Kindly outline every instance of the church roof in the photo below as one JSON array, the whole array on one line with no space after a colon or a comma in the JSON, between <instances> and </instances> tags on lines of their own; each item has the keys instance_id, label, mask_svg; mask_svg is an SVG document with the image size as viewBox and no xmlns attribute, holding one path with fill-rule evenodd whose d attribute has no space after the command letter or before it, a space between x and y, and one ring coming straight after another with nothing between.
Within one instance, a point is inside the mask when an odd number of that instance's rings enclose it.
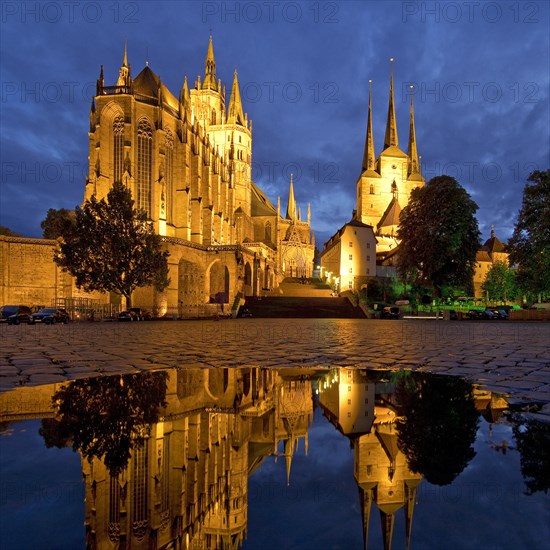
<instances>
[{"instance_id":1,"label":"church roof","mask_svg":"<svg viewBox=\"0 0 550 550\"><path fill-rule=\"evenodd\" d=\"M506 252L506 247L493 233L491 237L483 244L482 250L486 251L490 253L497 253Z\"/></svg>"},{"instance_id":2,"label":"church roof","mask_svg":"<svg viewBox=\"0 0 550 550\"><path fill-rule=\"evenodd\" d=\"M255 183L251 182L252 191L251 212L252 216L277 216L277 211L263 192Z\"/></svg>"},{"instance_id":3,"label":"church roof","mask_svg":"<svg viewBox=\"0 0 550 550\"><path fill-rule=\"evenodd\" d=\"M380 221L377 226L377 229L384 227L396 226L399 225L399 217L401 212L401 208L396 198L394 197L386 209Z\"/></svg>"},{"instance_id":4,"label":"church roof","mask_svg":"<svg viewBox=\"0 0 550 550\"><path fill-rule=\"evenodd\" d=\"M380 154L380 157L384 156L389 157L404 158L408 158L406 154L398 147L392 145L383 150Z\"/></svg>"},{"instance_id":5,"label":"church roof","mask_svg":"<svg viewBox=\"0 0 550 550\"><path fill-rule=\"evenodd\" d=\"M158 97L159 88L161 89L164 101L171 107L177 110L179 102L173 95L169 89L162 83L160 77L153 72L147 64L133 81L134 92L139 94L156 100Z\"/></svg>"}]
</instances>

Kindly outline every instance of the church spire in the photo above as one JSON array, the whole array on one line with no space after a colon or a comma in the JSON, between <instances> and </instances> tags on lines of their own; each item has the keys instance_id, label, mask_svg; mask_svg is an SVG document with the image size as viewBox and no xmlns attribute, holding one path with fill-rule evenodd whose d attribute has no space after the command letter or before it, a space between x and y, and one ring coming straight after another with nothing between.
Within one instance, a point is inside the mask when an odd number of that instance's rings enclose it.
<instances>
[{"instance_id":1,"label":"church spire","mask_svg":"<svg viewBox=\"0 0 550 550\"><path fill-rule=\"evenodd\" d=\"M238 80L237 70L235 69L234 73L234 77L230 99L228 110L227 120L228 124L236 124L245 125L245 118L243 112L242 104L239 85Z\"/></svg>"},{"instance_id":2,"label":"church spire","mask_svg":"<svg viewBox=\"0 0 550 550\"><path fill-rule=\"evenodd\" d=\"M123 58L122 65L119 70L119 76L117 81L116 86L124 86L129 87L131 84L131 79L130 66L128 62L127 49L127 44L125 39Z\"/></svg>"},{"instance_id":3,"label":"church spire","mask_svg":"<svg viewBox=\"0 0 550 550\"><path fill-rule=\"evenodd\" d=\"M296 204L294 195L293 184L292 173L290 177L289 194L287 207L286 218L293 221L296 220Z\"/></svg>"},{"instance_id":4,"label":"church spire","mask_svg":"<svg viewBox=\"0 0 550 550\"><path fill-rule=\"evenodd\" d=\"M410 126L408 148L408 179L416 179L421 176L420 170L420 166L416 143L415 125L414 118L414 112L413 93L411 93L410 108ZM413 85L410 86L412 92Z\"/></svg>"},{"instance_id":5,"label":"church spire","mask_svg":"<svg viewBox=\"0 0 550 550\"><path fill-rule=\"evenodd\" d=\"M391 146L398 147L398 137L396 120L394 98L393 64L394 58L390 58L391 63L390 80L390 94L388 110L388 114L384 145L384 150Z\"/></svg>"},{"instance_id":6,"label":"church spire","mask_svg":"<svg viewBox=\"0 0 550 550\"><path fill-rule=\"evenodd\" d=\"M206 58L205 61L205 73L204 80L202 84L202 89L210 89L218 92L218 88L216 78L216 65L214 57L214 52L213 48L212 35L210 35Z\"/></svg>"},{"instance_id":7,"label":"church spire","mask_svg":"<svg viewBox=\"0 0 550 550\"><path fill-rule=\"evenodd\" d=\"M368 113L367 130L364 154L363 162L362 167L362 172L369 170L374 170L375 162L375 154L373 134L372 123L372 80L369 80L369 102Z\"/></svg>"}]
</instances>

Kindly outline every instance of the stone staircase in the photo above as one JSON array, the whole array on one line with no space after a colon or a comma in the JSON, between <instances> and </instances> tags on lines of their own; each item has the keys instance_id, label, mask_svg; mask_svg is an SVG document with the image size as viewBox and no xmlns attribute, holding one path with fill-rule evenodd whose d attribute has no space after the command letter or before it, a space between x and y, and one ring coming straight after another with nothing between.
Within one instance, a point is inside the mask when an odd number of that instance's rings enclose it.
<instances>
[{"instance_id":1,"label":"stone staircase","mask_svg":"<svg viewBox=\"0 0 550 550\"><path fill-rule=\"evenodd\" d=\"M286 279L277 287L270 292L264 292L262 297L252 298L246 298L245 308L249 310L253 318L365 318L362 310L353 306L346 298L335 297L331 296L331 289L326 285L315 279L308 279L309 284L302 284L296 280Z\"/></svg>"}]
</instances>

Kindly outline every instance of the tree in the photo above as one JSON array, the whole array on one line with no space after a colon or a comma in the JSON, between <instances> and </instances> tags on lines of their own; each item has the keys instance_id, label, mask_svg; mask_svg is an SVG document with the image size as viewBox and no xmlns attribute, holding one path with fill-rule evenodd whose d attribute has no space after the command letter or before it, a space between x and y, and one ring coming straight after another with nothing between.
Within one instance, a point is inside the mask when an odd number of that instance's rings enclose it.
<instances>
[{"instance_id":1,"label":"tree","mask_svg":"<svg viewBox=\"0 0 550 550\"><path fill-rule=\"evenodd\" d=\"M62 208L58 210L50 208L47 213L46 217L40 224L43 231L43 238L48 239L56 239L62 235L66 230L66 226L74 224L74 211L69 210Z\"/></svg>"},{"instance_id":2,"label":"tree","mask_svg":"<svg viewBox=\"0 0 550 550\"><path fill-rule=\"evenodd\" d=\"M20 235L13 231L7 227L3 226L0 226L0 235L5 236L19 237Z\"/></svg>"},{"instance_id":3,"label":"tree","mask_svg":"<svg viewBox=\"0 0 550 550\"><path fill-rule=\"evenodd\" d=\"M550 169L545 172L539 171L532 172L524 189L522 206L519 212L513 235L509 242L510 254L510 262L517 265L517 277L518 285L525 292L535 296L541 294L550 295Z\"/></svg>"},{"instance_id":4,"label":"tree","mask_svg":"<svg viewBox=\"0 0 550 550\"><path fill-rule=\"evenodd\" d=\"M83 457L91 461L94 457L103 460L112 475L116 475L125 470L133 448L141 446L150 432L151 425L159 420L159 409L165 405L167 373L162 371L119 376L90 378L75 381L57 391L52 398L58 416L54 419L44 419L39 433L44 439L46 446L62 448L70 444L75 451L80 451Z\"/></svg>"},{"instance_id":5,"label":"tree","mask_svg":"<svg viewBox=\"0 0 550 550\"><path fill-rule=\"evenodd\" d=\"M452 177L444 175L433 178L423 187L413 189L408 205L401 211L400 224L397 236L401 241L397 261L398 272L405 282L418 286L426 285L433 289L433 297L440 297L443 285L471 288L476 262L476 254L480 245L480 234L475 214L478 208L464 188Z\"/></svg>"},{"instance_id":6,"label":"tree","mask_svg":"<svg viewBox=\"0 0 550 550\"><path fill-rule=\"evenodd\" d=\"M407 458L409 466L413 472L421 473L429 483L439 485L450 484L464 469L475 455L473 447L478 427L479 415L475 407L471 383L456 377L439 376L422 373L415 373L408 376L401 377L396 384L396 397L400 416L396 422L398 430L398 446Z\"/></svg>"},{"instance_id":7,"label":"tree","mask_svg":"<svg viewBox=\"0 0 550 550\"><path fill-rule=\"evenodd\" d=\"M160 237L155 234L145 212L135 209L130 190L121 183L115 183L105 199L97 200L95 196L86 201L83 206L76 208L74 223L63 226L62 238L54 255L55 262L75 277L77 286L87 291L113 292L126 298L128 308L131 304L131 294L138 287L153 285L160 292L169 285L167 258L169 253L161 250Z\"/></svg>"},{"instance_id":8,"label":"tree","mask_svg":"<svg viewBox=\"0 0 550 550\"><path fill-rule=\"evenodd\" d=\"M487 273L481 287L490 300L501 302L514 299L516 291L514 272L510 269L506 262L502 261L495 261Z\"/></svg>"}]
</instances>

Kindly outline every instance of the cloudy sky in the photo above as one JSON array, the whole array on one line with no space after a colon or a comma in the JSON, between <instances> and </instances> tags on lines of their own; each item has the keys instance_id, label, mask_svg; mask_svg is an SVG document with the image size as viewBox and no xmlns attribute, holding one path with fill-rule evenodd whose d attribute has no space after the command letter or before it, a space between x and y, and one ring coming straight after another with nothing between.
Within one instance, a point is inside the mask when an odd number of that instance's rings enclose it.
<instances>
[{"instance_id":1,"label":"cloudy sky","mask_svg":"<svg viewBox=\"0 0 550 550\"><path fill-rule=\"evenodd\" d=\"M455 177L470 193L479 206L478 217L483 238L489 237L491 223L503 241L511 236L527 175L533 170L550 168L549 59L549 4L545 2L433 2L399 1L292 2L280 1L203 2L3 2L1 6L1 196L0 223L25 236L41 236L40 223L49 208L73 208L82 201L87 170L89 109L101 63L104 67L106 84L115 84L126 38L133 77L137 75L147 61L176 96L186 74L191 84L203 70L209 34L213 35L218 77L230 88L233 71L237 67L245 111L253 121L253 176L275 205L279 194L285 206L290 172L294 174L296 197L304 215L309 201L318 244L323 242L351 216L363 152L367 116L368 80L373 79L375 153L381 153L387 113L390 57L395 57L395 88L400 148L406 149L408 137L408 89L414 82L417 140L426 179L446 173Z\"/></svg>"}]
</instances>

